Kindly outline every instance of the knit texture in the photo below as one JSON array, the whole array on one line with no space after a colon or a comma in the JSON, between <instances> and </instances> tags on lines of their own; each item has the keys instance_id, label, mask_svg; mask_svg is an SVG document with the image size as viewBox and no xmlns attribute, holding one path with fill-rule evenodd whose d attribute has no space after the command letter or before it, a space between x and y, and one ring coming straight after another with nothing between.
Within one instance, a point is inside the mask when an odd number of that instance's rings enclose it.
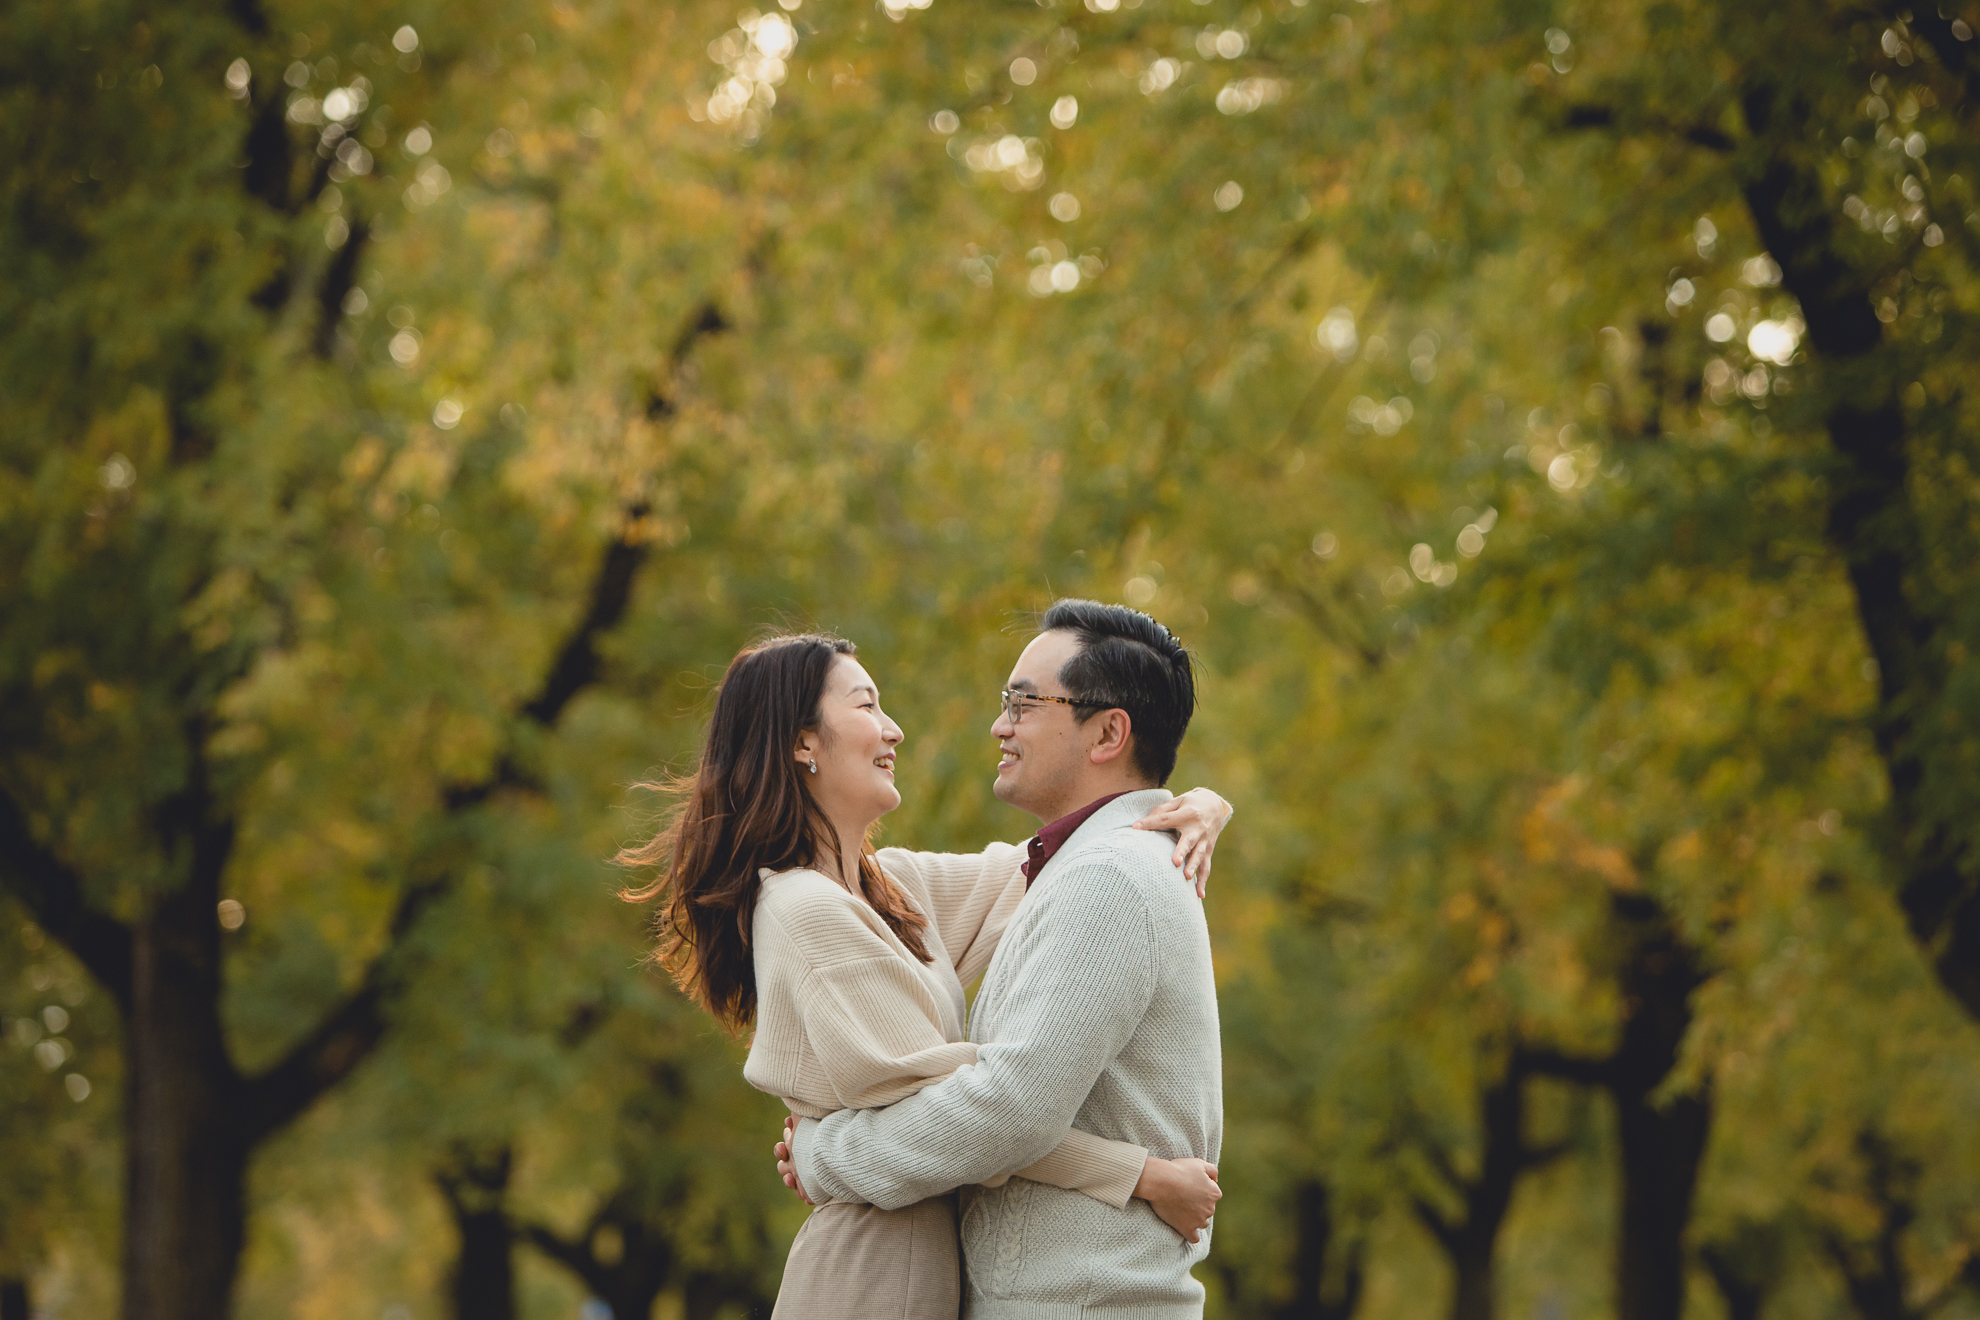
<instances>
[{"instance_id":1,"label":"knit texture","mask_svg":"<svg viewBox=\"0 0 1980 1320\"><path fill-rule=\"evenodd\" d=\"M971 1185L1042 1156L1073 1128L1140 1145L1159 1157L1218 1160L1222 1139L1221 1058L1212 958L1201 903L1171 859L1171 838L1129 827L1168 794L1146 789L1117 799L1085 823L1040 875L1008 924L976 1000L969 1036L980 1044L977 1062L885 1109L848 1110L801 1123L795 1139L798 1174L809 1192L895 1208L962 1186L962 1234L968 1277L966 1314L979 1320L1067 1320L1079 1316L1160 1320L1201 1315L1204 1293L1188 1271L1209 1253L1210 1233L1188 1246L1140 1200L1119 1209L1021 1177L993 1190Z\"/></svg>"},{"instance_id":2,"label":"knit texture","mask_svg":"<svg viewBox=\"0 0 1980 1320\"><path fill-rule=\"evenodd\" d=\"M981 973L1024 895L1020 849L999 843L979 855L946 855L883 850L880 865L930 921L923 940L934 960L926 965L912 955L871 906L819 872L803 869L765 874L753 922L753 954L758 986L757 1024L743 1076L757 1088L779 1096L797 1114L817 1119L841 1109L889 1105L976 1061L977 1046L965 1040L963 981ZM1147 1159L1144 1147L1072 1130L1022 1170L1023 1177L1125 1206Z\"/></svg>"}]
</instances>

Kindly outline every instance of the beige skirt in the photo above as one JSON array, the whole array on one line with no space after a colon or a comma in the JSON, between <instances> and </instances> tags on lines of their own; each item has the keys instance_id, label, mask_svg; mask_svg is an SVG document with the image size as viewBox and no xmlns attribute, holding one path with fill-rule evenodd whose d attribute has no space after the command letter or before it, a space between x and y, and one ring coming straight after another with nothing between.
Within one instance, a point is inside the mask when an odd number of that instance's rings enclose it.
<instances>
[{"instance_id":1,"label":"beige skirt","mask_svg":"<svg viewBox=\"0 0 1980 1320\"><path fill-rule=\"evenodd\" d=\"M866 1205L831 1203L816 1209L802 1226L792 1246L773 1313L773 1320L958 1320L961 1298L961 1272L955 1196L948 1193L893 1212Z\"/></svg>"}]
</instances>

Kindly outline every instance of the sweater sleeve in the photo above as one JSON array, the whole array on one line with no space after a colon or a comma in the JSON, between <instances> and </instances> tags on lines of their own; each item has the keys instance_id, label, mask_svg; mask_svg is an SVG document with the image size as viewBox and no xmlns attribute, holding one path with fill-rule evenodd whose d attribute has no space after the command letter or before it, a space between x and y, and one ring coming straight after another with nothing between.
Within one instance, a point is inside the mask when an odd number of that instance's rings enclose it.
<instances>
[{"instance_id":1,"label":"sweater sleeve","mask_svg":"<svg viewBox=\"0 0 1980 1320\"><path fill-rule=\"evenodd\" d=\"M880 850L878 858L890 875L910 870L929 898L932 917L963 984L971 983L987 966L1026 889L1021 869L1025 851L1014 845L995 842L978 854L952 854L917 852L894 848Z\"/></svg>"},{"instance_id":2,"label":"sweater sleeve","mask_svg":"<svg viewBox=\"0 0 1980 1320\"><path fill-rule=\"evenodd\" d=\"M1010 1175L1086 1194L1118 1209L1124 1209L1133 1196L1145 1167L1149 1152L1142 1146L1102 1138L1078 1128L1071 1128L1064 1139L1046 1157ZM985 1180L984 1186L997 1186L1009 1180L1001 1176Z\"/></svg>"},{"instance_id":3,"label":"sweater sleeve","mask_svg":"<svg viewBox=\"0 0 1980 1320\"><path fill-rule=\"evenodd\" d=\"M1040 900L1020 946L1006 951L998 1042L979 1044L977 1063L885 1109L849 1110L801 1124L795 1140L799 1176L811 1194L893 1208L1035 1164L1057 1148L1101 1073L1131 1038L1145 1015L1161 970L1152 917L1142 897L1115 863L1103 861L1068 870Z\"/></svg>"},{"instance_id":4,"label":"sweater sleeve","mask_svg":"<svg viewBox=\"0 0 1980 1320\"><path fill-rule=\"evenodd\" d=\"M859 1108L891 1104L976 1060L979 1047L968 1042L947 1042L930 1018L909 1008L921 992L914 979L915 973L896 956L890 954L814 968L806 975L797 996L806 1036L840 1107Z\"/></svg>"}]
</instances>

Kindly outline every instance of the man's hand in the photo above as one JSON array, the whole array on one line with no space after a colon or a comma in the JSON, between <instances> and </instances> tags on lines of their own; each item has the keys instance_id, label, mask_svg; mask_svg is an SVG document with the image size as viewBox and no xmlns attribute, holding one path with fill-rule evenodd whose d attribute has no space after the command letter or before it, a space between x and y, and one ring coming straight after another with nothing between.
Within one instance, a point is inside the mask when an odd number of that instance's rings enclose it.
<instances>
[{"instance_id":1,"label":"man's hand","mask_svg":"<svg viewBox=\"0 0 1980 1320\"><path fill-rule=\"evenodd\" d=\"M1185 871L1185 878L1194 882L1199 899L1205 896L1217 839L1235 811L1230 804L1211 790L1199 787L1158 805L1133 825L1135 829L1173 831L1178 839L1171 863Z\"/></svg>"},{"instance_id":2,"label":"man's hand","mask_svg":"<svg viewBox=\"0 0 1980 1320\"><path fill-rule=\"evenodd\" d=\"M1223 1194L1217 1180L1217 1167L1194 1157L1166 1161L1150 1155L1146 1161L1142 1176L1135 1189L1134 1196L1148 1201L1161 1219L1191 1244L1198 1243L1202 1231L1211 1221L1216 1203Z\"/></svg>"},{"instance_id":3,"label":"man's hand","mask_svg":"<svg viewBox=\"0 0 1980 1320\"><path fill-rule=\"evenodd\" d=\"M795 1115L786 1115L784 1122L783 1137L773 1147L779 1173L784 1183L801 1200L808 1205L813 1203L805 1192L798 1178L790 1143L794 1135L798 1121Z\"/></svg>"}]
</instances>

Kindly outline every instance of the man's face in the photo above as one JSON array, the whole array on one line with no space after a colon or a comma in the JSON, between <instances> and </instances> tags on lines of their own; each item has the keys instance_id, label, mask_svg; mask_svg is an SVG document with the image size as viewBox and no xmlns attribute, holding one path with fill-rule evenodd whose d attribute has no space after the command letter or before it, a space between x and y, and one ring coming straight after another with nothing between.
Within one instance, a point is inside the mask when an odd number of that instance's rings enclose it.
<instances>
[{"instance_id":1,"label":"man's face","mask_svg":"<svg viewBox=\"0 0 1980 1320\"><path fill-rule=\"evenodd\" d=\"M1090 729L1079 722L1077 708L1054 702L1027 702L1021 720L1015 723L1001 711L991 730L1002 751L993 793L1001 800L1046 822L1082 804L1062 805L1078 793L1078 784L1089 763ZM1081 651L1077 637L1069 631L1050 631L1035 637L1018 658L1006 684L1009 690L1045 696L1069 696L1059 676L1063 666Z\"/></svg>"}]
</instances>

